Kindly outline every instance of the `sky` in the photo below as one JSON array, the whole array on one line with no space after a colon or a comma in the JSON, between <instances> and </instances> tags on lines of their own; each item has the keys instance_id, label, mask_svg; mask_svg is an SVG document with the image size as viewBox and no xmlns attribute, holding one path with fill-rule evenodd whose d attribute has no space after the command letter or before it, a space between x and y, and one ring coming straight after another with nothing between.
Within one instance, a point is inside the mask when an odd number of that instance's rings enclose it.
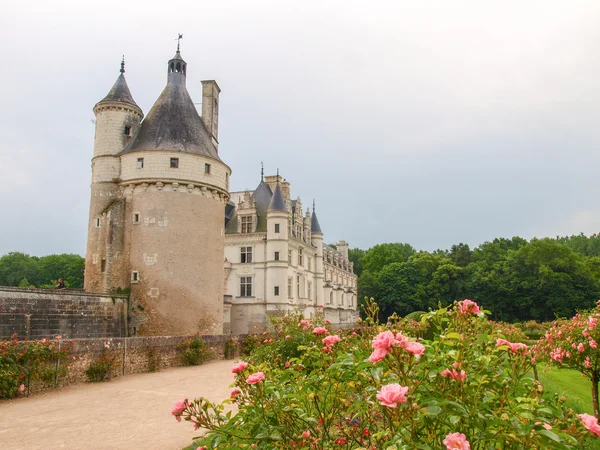
<instances>
[{"instance_id":1,"label":"sky","mask_svg":"<svg viewBox=\"0 0 600 450\"><path fill-rule=\"evenodd\" d=\"M368 248L382 242L405 242L428 252L462 242L474 247L497 237L538 237L600 232L600 81L600 1L554 0L501 1L463 0L326 1L202 0L170 2L106 0L102 2L33 0L6 4L0 17L0 57L4 64L0 76L0 211L0 255L16 250L39 256L54 253L85 254L94 130L93 106L107 94L119 74L121 55L125 55L127 81L135 100L146 114L166 84L167 62L175 53L177 33L182 33L181 52L188 65L187 87L195 102L201 102L201 80L216 79L220 87L219 156L232 168L231 191L254 189L260 180L261 160L268 175L279 171L291 184L292 198L301 197L305 206L315 200L326 243L346 239L352 247Z\"/></svg>"}]
</instances>

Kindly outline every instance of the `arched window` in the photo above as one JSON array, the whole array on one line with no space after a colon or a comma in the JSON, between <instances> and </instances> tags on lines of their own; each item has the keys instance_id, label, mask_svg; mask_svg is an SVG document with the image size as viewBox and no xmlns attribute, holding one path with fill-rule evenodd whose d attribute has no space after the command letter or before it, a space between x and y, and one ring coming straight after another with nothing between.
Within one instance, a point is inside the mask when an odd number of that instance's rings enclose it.
<instances>
[{"instance_id":1,"label":"arched window","mask_svg":"<svg viewBox=\"0 0 600 450\"><path fill-rule=\"evenodd\" d=\"M181 64L179 63L177 63L176 67L176 71L177 73L181 72Z\"/></svg>"},{"instance_id":2,"label":"arched window","mask_svg":"<svg viewBox=\"0 0 600 450\"><path fill-rule=\"evenodd\" d=\"M172 73L174 70L174 63L171 63L170 66L169 72Z\"/></svg>"}]
</instances>

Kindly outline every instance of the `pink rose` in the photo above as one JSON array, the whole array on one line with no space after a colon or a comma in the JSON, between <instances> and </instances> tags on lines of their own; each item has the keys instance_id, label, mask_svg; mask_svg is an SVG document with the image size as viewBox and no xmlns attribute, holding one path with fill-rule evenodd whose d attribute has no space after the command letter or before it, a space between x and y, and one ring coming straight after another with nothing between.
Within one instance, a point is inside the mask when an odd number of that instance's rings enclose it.
<instances>
[{"instance_id":1,"label":"pink rose","mask_svg":"<svg viewBox=\"0 0 600 450\"><path fill-rule=\"evenodd\" d=\"M309 439L310 437L310 430L307 430L302 433L302 437L305 439Z\"/></svg>"},{"instance_id":2,"label":"pink rose","mask_svg":"<svg viewBox=\"0 0 600 450\"><path fill-rule=\"evenodd\" d=\"M406 396L405 396L408 390L408 387L404 387L397 384L389 384L384 386L383 386L376 396L379 401L381 405L389 407L394 408L396 407L398 403L403 403L407 401Z\"/></svg>"},{"instance_id":3,"label":"pink rose","mask_svg":"<svg viewBox=\"0 0 600 450\"><path fill-rule=\"evenodd\" d=\"M578 416L581 420L582 423L587 430L597 435L598 436L600 436L600 425L598 425L598 419L594 416L586 414L579 414Z\"/></svg>"},{"instance_id":4,"label":"pink rose","mask_svg":"<svg viewBox=\"0 0 600 450\"><path fill-rule=\"evenodd\" d=\"M25 385L23 384L22 383L19 387L19 391L22 392L26 391L25 390Z\"/></svg>"},{"instance_id":5,"label":"pink rose","mask_svg":"<svg viewBox=\"0 0 600 450\"><path fill-rule=\"evenodd\" d=\"M177 401L172 409L171 413L175 416L177 421L180 422L181 420L181 416L182 412L186 409L187 405L187 399L182 399L184 400Z\"/></svg>"},{"instance_id":6,"label":"pink rose","mask_svg":"<svg viewBox=\"0 0 600 450\"><path fill-rule=\"evenodd\" d=\"M405 350L414 355L419 355L423 354L425 350L425 346L417 342L408 342L404 348L405 348Z\"/></svg>"},{"instance_id":7,"label":"pink rose","mask_svg":"<svg viewBox=\"0 0 600 450\"><path fill-rule=\"evenodd\" d=\"M447 450L470 450L470 445L466 438L464 434L456 432L458 433L452 433L447 435L443 443L447 448Z\"/></svg>"},{"instance_id":8,"label":"pink rose","mask_svg":"<svg viewBox=\"0 0 600 450\"><path fill-rule=\"evenodd\" d=\"M290 363L288 360L285 364L285 368L289 368L291 364Z\"/></svg>"},{"instance_id":9,"label":"pink rose","mask_svg":"<svg viewBox=\"0 0 600 450\"><path fill-rule=\"evenodd\" d=\"M324 327L318 327L313 330L313 333L318 335L322 334L326 334L327 333L327 329Z\"/></svg>"},{"instance_id":10,"label":"pink rose","mask_svg":"<svg viewBox=\"0 0 600 450\"><path fill-rule=\"evenodd\" d=\"M397 343L396 337L394 335L391 331L386 331L381 333L374 337L372 343L372 347L377 350L378 349L383 349L390 353L391 349L391 346Z\"/></svg>"},{"instance_id":11,"label":"pink rose","mask_svg":"<svg viewBox=\"0 0 600 450\"><path fill-rule=\"evenodd\" d=\"M517 353L521 350L523 350L525 352L527 352L528 347L526 344L520 343L510 343L510 347L513 353Z\"/></svg>"},{"instance_id":12,"label":"pink rose","mask_svg":"<svg viewBox=\"0 0 600 450\"><path fill-rule=\"evenodd\" d=\"M387 350L383 349L375 349L368 359L370 362L374 363L378 362L382 360L387 356L388 352Z\"/></svg>"},{"instance_id":13,"label":"pink rose","mask_svg":"<svg viewBox=\"0 0 600 450\"><path fill-rule=\"evenodd\" d=\"M248 367L248 363L241 361L231 369L232 373L236 373L240 372L244 370Z\"/></svg>"},{"instance_id":14,"label":"pink rose","mask_svg":"<svg viewBox=\"0 0 600 450\"><path fill-rule=\"evenodd\" d=\"M476 302L473 301L468 299L465 299L465 300L458 302L459 309L459 313L462 314L470 314L468 313L476 314L480 313L480 309Z\"/></svg>"},{"instance_id":15,"label":"pink rose","mask_svg":"<svg viewBox=\"0 0 600 450\"><path fill-rule=\"evenodd\" d=\"M230 396L230 398L235 398L236 396L240 394L241 390L239 388L235 388L231 391Z\"/></svg>"},{"instance_id":16,"label":"pink rose","mask_svg":"<svg viewBox=\"0 0 600 450\"><path fill-rule=\"evenodd\" d=\"M291 338L291 336L290 335L286 335L285 338L286 340Z\"/></svg>"},{"instance_id":17,"label":"pink rose","mask_svg":"<svg viewBox=\"0 0 600 450\"><path fill-rule=\"evenodd\" d=\"M255 384L265 379L264 373L262 372L258 372L249 376L246 380L247 383L250 384Z\"/></svg>"},{"instance_id":18,"label":"pink rose","mask_svg":"<svg viewBox=\"0 0 600 450\"><path fill-rule=\"evenodd\" d=\"M322 340L323 344L327 346L331 346L339 342L341 340L340 339L339 335L332 335L326 337Z\"/></svg>"}]
</instances>

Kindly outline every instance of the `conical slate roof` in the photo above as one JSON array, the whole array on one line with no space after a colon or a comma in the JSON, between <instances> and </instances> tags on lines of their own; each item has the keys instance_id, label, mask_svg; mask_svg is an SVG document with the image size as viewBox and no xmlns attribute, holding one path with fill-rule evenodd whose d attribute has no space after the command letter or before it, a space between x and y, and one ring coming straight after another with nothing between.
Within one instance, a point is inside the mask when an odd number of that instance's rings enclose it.
<instances>
[{"instance_id":1,"label":"conical slate roof","mask_svg":"<svg viewBox=\"0 0 600 450\"><path fill-rule=\"evenodd\" d=\"M261 180L260 184L258 186L254 191L251 197L256 204L256 212L258 220L256 232L266 231L267 227L266 212L270 205L273 194L268 184Z\"/></svg>"},{"instance_id":2,"label":"conical slate roof","mask_svg":"<svg viewBox=\"0 0 600 450\"><path fill-rule=\"evenodd\" d=\"M123 73L121 73L113 86L106 97L97 103L99 104L105 102L118 102L127 103L139 108L139 107L135 102L129 89L125 78Z\"/></svg>"},{"instance_id":3,"label":"conical slate roof","mask_svg":"<svg viewBox=\"0 0 600 450\"><path fill-rule=\"evenodd\" d=\"M183 61L183 71L177 72L170 71L168 75L168 83L142 123L140 129L132 142L121 154L139 151L158 150L178 151L205 156L220 160L217 150L185 86L185 63L178 52L176 56L168 62L171 67L178 61Z\"/></svg>"},{"instance_id":4,"label":"conical slate roof","mask_svg":"<svg viewBox=\"0 0 600 450\"><path fill-rule=\"evenodd\" d=\"M277 211L283 211L287 212L288 211L280 189L279 183L277 183L276 187L268 207L268 210Z\"/></svg>"},{"instance_id":5,"label":"conical slate roof","mask_svg":"<svg viewBox=\"0 0 600 450\"><path fill-rule=\"evenodd\" d=\"M314 233L322 233L322 231L315 211L314 208L312 213L311 220L311 232Z\"/></svg>"}]
</instances>

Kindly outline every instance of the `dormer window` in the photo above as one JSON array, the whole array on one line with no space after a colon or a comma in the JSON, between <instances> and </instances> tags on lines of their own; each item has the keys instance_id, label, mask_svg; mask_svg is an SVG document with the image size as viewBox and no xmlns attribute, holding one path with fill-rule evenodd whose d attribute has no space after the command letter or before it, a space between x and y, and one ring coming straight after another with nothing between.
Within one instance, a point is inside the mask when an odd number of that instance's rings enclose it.
<instances>
[{"instance_id":1,"label":"dormer window","mask_svg":"<svg viewBox=\"0 0 600 450\"><path fill-rule=\"evenodd\" d=\"M142 169L144 166L144 158L137 158L136 167L138 169Z\"/></svg>"},{"instance_id":2,"label":"dormer window","mask_svg":"<svg viewBox=\"0 0 600 450\"><path fill-rule=\"evenodd\" d=\"M179 158L170 158L170 168L178 168L179 166Z\"/></svg>"},{"instance_id":3,"label":"dormer window","mask_svg":"<svg viewBox=\"0 0 600 450\"><path fill-rule=\"evenodd\" d=\"M124 129L124 135L129 136L131 136L131 127L129 126L125 126Z\"/></svg>"},{"instance_id":4,"label":"dormer window","mask_svg":"<svg viewBox=\"0 0 600 450\"><path fill-rule=\"evenodd\" d=\"M241 219L241 233L251 233L253 232L252 227L252 217L250 216L242 216Z\"/></svg>"}]
</instances>

